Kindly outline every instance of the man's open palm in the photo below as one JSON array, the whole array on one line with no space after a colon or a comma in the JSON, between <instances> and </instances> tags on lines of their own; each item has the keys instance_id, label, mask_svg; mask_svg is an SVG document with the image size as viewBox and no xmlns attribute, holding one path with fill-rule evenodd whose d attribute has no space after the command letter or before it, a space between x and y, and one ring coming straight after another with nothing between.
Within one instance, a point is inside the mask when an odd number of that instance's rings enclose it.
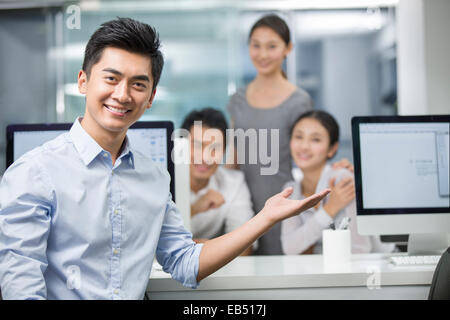
<instances>
[{"instance_id":1,"label":"man's open palm","mask_svg":"<svg viewBox=\"0 0 450 320\"><path fill-rule=\"evenodd\" d=\"M313 195L305 199L301 200L291 200L287 198L292 194L293 190L292 187L290 187L277 194L273 196L267 200L263 209L264 214L272 221L275 223L290 217L298 214L314 206L322 200L331 190L329 189L325 189L320 192Z\"/></svg>"}]
</instances>

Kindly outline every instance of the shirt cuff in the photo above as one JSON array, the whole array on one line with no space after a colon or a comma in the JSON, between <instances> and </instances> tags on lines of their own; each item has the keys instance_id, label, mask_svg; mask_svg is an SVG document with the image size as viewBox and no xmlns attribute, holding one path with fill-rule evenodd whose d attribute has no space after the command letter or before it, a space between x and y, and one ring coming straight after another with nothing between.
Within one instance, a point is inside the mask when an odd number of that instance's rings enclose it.
<instances>
[{"instance_id":1,"label":"shirt cuff","mask_svg":"<svg viewBox=\"0 0 450 320\"><path fill-rule=\"evenodd\" d=\"M320 208L314 215L314 217L318 223L323 229L328 228L333 221L333 220L323 208Z\"/></svg>"},{"instance_id":2,"label":"shirt cuff","mask_svg":"<svg viewBox=\"0 0 450 320\"><path fill-rule=\"evenodd\" d=\"M196 289L200 283L197 279L200 261L199 260L200 253L202 249L204 243L200 243L195 245L194 250L192 257L192 261L194 261L195 262L194 267L193 277L192 278L187 280L183 285L187 287L189 287L193 289Z\"/></svg>"}]
</instances>

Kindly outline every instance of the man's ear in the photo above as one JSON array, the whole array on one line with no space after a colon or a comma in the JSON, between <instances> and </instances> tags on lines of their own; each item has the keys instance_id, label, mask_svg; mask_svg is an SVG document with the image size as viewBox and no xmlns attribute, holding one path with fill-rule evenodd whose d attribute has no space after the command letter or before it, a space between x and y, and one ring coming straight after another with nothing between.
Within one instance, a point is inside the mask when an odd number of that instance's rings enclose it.
<instances>
[{"instance_id":1,"label":"man's ear","mask_svg":"<svg viewBox=\"0 0 450 320\"><path fill-rule=\"evenodd\" d=\"M87 90L87 83L88 79L87 78L87 74L82 70L80 70L78 74L78 89L81 94L86 94Z\"/></svg>"},{"instance_id":2,"label":"man's ear","mask_svg":"<svg viewBox=\"0 0 450 320\"><path fill-rule=\"evenodd\" d=\"M153 91L149 100L149 102L146 108L149 109L151 108L156 92L156 87Z\"/></svg>"},{"instance_id":3,"label":"man's ear","mask_svg":"<svg viewBox=\"0 0 450 320\"><path fill-rule=\"evenodd\" d=\"M327 154L329 160L330 159L336 154L336 153L338 149L339 145L339 143L337 142L332 146L331 146Z\"/></svg>"}]
</instances>

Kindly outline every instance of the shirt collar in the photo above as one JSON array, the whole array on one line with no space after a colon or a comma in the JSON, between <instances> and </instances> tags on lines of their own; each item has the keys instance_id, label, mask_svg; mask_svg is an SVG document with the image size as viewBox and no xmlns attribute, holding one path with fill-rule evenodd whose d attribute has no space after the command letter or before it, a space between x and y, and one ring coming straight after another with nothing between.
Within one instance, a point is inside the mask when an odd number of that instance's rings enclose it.
<instances>
[{"instance_id":1,"label":"shirt collar","mask_svg":"<svg viewBox=\"0 0 450 320\"><path fill-rule=\"evenodd\" d=\"M107 152L101 148L101 147L84 129L81 124L82 117L78 117L75 121L71 128L69 133L72 140L85 165L88 166L100 153ZM125 161L130 165L130 167L134 168L134 157L132 152L130 148L128 136L125 139L125 145L120 156L117 158L119 159L129 154L129 161Z\"/></svg>"},{"instance_id":2,"label":"shirt collar","mask_svg":"<svg viewBox=\"0 0 450 320\"><path fill-rule=\"evenodd\" d=\"M131 146L130 148L130 144L128 136L126 136L125 139L125 144L121 154L119 157L120 158L124 157L128 155L129 155L128 160L129 161L127 161L131 168L135 169L134 162L134 156Z\"/></svg>"}]
</instances>

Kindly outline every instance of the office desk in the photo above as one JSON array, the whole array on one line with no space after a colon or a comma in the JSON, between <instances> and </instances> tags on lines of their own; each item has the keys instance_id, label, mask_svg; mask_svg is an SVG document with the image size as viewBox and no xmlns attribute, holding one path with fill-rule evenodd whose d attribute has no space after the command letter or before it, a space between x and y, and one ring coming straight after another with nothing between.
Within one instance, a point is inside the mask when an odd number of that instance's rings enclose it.
<instances>
[{"instance_id":1,"label":"office desk","mask_svg":"<svg viewBox=\"0 0 450 320\"><path fill-rule=\"evenodd\" d=\"M323 265L321 255L277 256L255 256L239 257L207 278L203 279L197 289L186 288L171 278L169 274L159 270L153 270L148 284L147 291L150 299L229 299L237 300L242 299L394 299L427 299L430 286L435 266L418 266L396 267L388 263L387 258L393 254L361 254L352 256L352 260L349 264L331 268ZM403 255L406 253L397 253L394 255Z\"/></svg>"}]
</instances>

